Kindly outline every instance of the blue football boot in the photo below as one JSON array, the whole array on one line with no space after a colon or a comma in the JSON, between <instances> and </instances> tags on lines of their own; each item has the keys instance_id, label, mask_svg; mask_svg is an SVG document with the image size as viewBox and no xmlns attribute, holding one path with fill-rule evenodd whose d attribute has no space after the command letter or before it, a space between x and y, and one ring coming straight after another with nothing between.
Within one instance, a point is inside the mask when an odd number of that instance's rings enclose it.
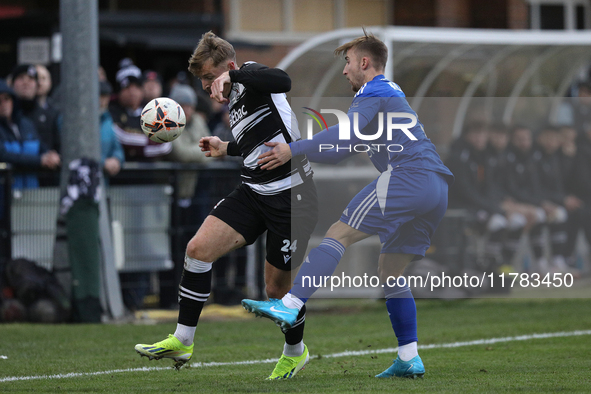
<instances>
[{"instance_id":1,"label":"blue football boot","mask_svg":"<svg viewBox=\"0 0 591 394\"><path fill-rule=\"evenodd\" d=\"M248 311L255 314L258 317L262 316L270 319L273 321L284 330L291 328L296 322L299 311L297 308L287 308L280 299L271 299L268 301L257 301L248 299L244 299L241 303L244 308Z\"/></svg>"},{"instance_id":2,"label":"blue football boot","mask_svg":"<svg viewBox=\"0 0 591 394\"><path fill-rule=\"evenodd\" d=\"M416 377L422 378L425 373L425 369L421 359L418 355L408 361L402 361L398 356L397 358L390 367L383 372L374 377L381 378L402 377L415 379Z\"/></svg>"}]
</instances>

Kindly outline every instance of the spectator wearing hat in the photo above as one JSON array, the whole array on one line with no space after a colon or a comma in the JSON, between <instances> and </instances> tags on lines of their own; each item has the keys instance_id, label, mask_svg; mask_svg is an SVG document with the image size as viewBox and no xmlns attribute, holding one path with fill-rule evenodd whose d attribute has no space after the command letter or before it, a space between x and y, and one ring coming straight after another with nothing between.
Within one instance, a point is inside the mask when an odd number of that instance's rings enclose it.
<instances>
[{"instance_id":1,"label":"spectator wearing hat","mask_svg":"<svg viewBox=\"0 0 591 394\"><path fill-rule=\"evenodd\" d=\"M162 97L163 89L162 81L158 73L152 70L144 71L143 79L144 103L147 103L156 98Z\"/></svg>"},{"instance_id":2,"label":"spectator wearing hat","mask_svg":"<svg viewBox=\"0 0 591 394\"><path fill-rule=\"evenodd\" d=\"M140 119L144 97L144 92L142 86L142 73L140 69L131 62L131 60L126 58L119 63L121 67L116 76L117 83L119 88L118 99L111 103L109 110L113 119L115 132L118 139L123 147L127 161L155 161L160 159L172 151L172 145L169 143L156 143L149 140L142 130L140 124Z\"/></svg>"},{"instance_id":3,"label":"spectator wearing hat","mask_svg":"<svg viewBox=\"0 0 591 394\"><path fill-rule=\"evenodd\" d=\"M212 135L201 112L197 112L198 103L201 99L197 97L195 90L188 85L176 85L172 90L170 94L170 98L176 101L182 107L186 117L186 125L184 130L178 138L172 142L172 152L166 157L170 160L182 163L201 163L206 161L206 157L199 146L199 141L203 137ZM179 186L178 194L182 206L188 206L194 195L198 178L197 172L193 171L181 171L178 182Z\"/></svg>"},{"instance_id":4,"label":"spectator wearing hat","mask_svg":"<svg viewBox=\"0 0 591 394\"><path fill-rule=\"evenodd\" d=\"M170 93L170 98L174 100L181 105L186 116L186 125L184 130L178 138L172 142L172 150L168 157L170 160L186 163L193 162L204 162L206 157L199 146L199 140L203 137L212 135L205 121L202 116L196 114L197 98L195 90L191 87L187 85L176 85Z\"/></svg>"},{"instance_id":5,"label":"spectator wearing hat","mask_svg":"<svg viewBox=\"0 0 591 394\"><path fill-rule=\"evenodd\" d=\"M180 85L190 85L190 82L186 71L179 71L173 78L168 81L168 91L171 93L175 86Z\"/></svg>"},{"instance_id":6,"label":"spectator wearing hat","mask_svg":"<svg viewBox=\"0 0 591 394\"><path fill-rule=\"evenodd\" d=\"M567 253L568 227L567 221L570 215L577 214L580 206L570 205L573 200L567 196L561 165L560 151L562 143L562 136L559 128L549 124L544 126L536 136L537 145L534 151L534 160L539 175L542 201L541 205L546 214L546 226L549 231L549 238L551 246L552 257L548 264L551 270L565 272L568 268L566 262Z\"/></svg>"},{"instance_id":7,"label":"spectator wearing hat","mask_svg":"<svg viewBox=\"0 0 591 394\"><path fill-rule=\"evenodd\" d=\"M0 162L5 162L13 164L17 170L23 171L40 168L57 169L61 162L59 154L53 150L49 150L40 140L33 122L24 116L18 107L18 99L15 93L4 81L0 79ZM14 188L35 188L39 186L38 179L35 174L17 173L14 178Z\"/></svg>"},{"instance_id":8,"label":"spectator wearing hat","mask_svg":"<svg viewBox=\"0 0 591 394\"><path fill-rule=\"evenodd\" d=\"M123 149L119 141L117 140L113 126L113 121L108 108L112 91L112 85L107 81L99 81L100 99L100 131L101 153L101 164L105 173L109 176L115 176L119 172L124 161L124 154ZM106 176L105 180L109 180Z\"/></svg>"},{"instance_id":9,"label":"spectator wearing hat","mask_svg":"<svg viewBox=\"0 0 591 394\"><path fill-rule=\"evenodd\" d=\"M50 106L46 107L41 106L37 100L39 88L38 75L37 69L34 65L26 64L16 65L11 74L12 87L16 95L19 99L23 115L32 120L35 125L39 137L47 148L60 152L60 140L61 118L59 112L54 108Z\"/></svg>"}]
</instances>

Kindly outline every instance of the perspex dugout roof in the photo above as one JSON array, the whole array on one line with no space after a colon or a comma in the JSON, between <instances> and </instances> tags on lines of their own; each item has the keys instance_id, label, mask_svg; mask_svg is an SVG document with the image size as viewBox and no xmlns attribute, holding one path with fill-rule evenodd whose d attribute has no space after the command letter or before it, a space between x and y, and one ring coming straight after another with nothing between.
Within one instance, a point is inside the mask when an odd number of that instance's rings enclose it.
<instances>
[{"instance_id":1,"label":"perspex dugout roof","mask_svg":"<svg viewBox=\"0 0 591 394\"><path fill-rule=\"evenodd\" d=\"M414 110L421 115L428 108L443 107L449 122L446 132L448 139L459 135L463 124L470 114L485 112L495 120L510 124L517 120L528 123L537 113L552 118L573 82L587 73L591 59L591 31L549 31L395 27L387 27L369 27L365 29L384 41L389 51L385 75L401 86ZM277 65L289 73L292 79L291 97L310 97L310 104L313 108L321 97L352 97L350 86L342 75L344 61L334 57L333 52L339 45L363 34L361 27L333 31L316 36L295 48Z\"/></svg>"}]
</instances>

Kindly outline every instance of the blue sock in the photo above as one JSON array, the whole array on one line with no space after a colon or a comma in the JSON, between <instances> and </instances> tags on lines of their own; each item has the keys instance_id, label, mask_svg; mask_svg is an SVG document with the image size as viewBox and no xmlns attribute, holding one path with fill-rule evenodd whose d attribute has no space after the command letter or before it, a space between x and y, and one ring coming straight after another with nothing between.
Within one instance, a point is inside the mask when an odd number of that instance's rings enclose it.
<instances>
[{"instance_id":1,"label":"blue sock","mask_svg":"<svg viewBox=\"0 0 591 394\"><path fill-rule=\"evenodd\" d=\"M318 247L312 249L300 269L294 280L293 286L289 293L306 302L318 288L324 284L324 278L333 274L346 248L339 242L331 238L325 238Z\"/></svg>"},{"instance_id":2,"label":"blue sock","mask_svg":"<svg viewBox=\"0 0 591 394\"><path fill-rule=\"evenodd\" d=\"M402 288L395 285L391 287L385 284L384 289L386 300L386 304L389 316L393 329L398 340L398 346L402 346L414 342L418 342L417 333L417 319L415 302L410 289L406 284Z\"/></svg>"}]
</instances>

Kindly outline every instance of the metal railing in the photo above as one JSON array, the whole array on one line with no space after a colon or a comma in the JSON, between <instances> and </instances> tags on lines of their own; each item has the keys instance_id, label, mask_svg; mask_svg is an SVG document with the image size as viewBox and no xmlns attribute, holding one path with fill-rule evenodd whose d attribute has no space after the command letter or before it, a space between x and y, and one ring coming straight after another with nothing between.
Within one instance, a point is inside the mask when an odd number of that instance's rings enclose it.
<instances>
[{"instance_id":1,"label":"metal railing","mask_svg":"<svg viewBox=\"0 0 591 394\"><path fill-rule=\"evenodd\" d=\"M109 179L109 185L106 189L112 226L115 264L119 272L142 272L168 271L161 281L174 293L182 272L186 244L214 205L233 190L240 182L240 163L233 161L212 161L206 164L185 164L169 162L142 163L138 162L126 163L118 175ZM35 189L15 190L11 188L14 169L9 165L0 162L0 271L6 261L12 258L25 257L51 270L54 265L54 247L60 200L58 173L43 171L37 172L45 186ZM247 248L247 284L249 297L262 297L264 293L263 269L264 251L261 244L257 243ZM198 177L194 195L188 197L179 195L181 183L187 180L187 176Z\"/></svg>"}]
</instances>

